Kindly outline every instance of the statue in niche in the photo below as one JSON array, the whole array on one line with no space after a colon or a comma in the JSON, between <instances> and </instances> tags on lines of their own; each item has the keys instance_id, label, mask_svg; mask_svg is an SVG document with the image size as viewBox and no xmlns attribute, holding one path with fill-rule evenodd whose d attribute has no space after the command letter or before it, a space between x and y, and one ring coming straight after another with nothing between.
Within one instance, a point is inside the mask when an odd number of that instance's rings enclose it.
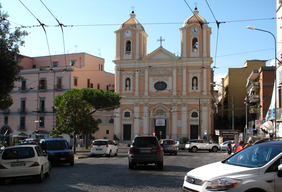
<instances>
[{"instance_id":1,"label":"statue in niche","mask_svg":"<svg viewBox=\"0 0 282 192\"><path fill-rule=\"evenodd\" d=\"M126 84L125 90L128 91L130 90L130 79L128 78L127 77L125 82Z\"/></svg>"},{"instance_id":2,"label":"statue in niche","mask_svg":"<svg viewBox=\"0 0 282 192\"><path fill-rule=\"evenodd\" d=\"M197 77L193 77L192 80L192 90L198 90L198 82Z\"/></svg>"}]
</instances>

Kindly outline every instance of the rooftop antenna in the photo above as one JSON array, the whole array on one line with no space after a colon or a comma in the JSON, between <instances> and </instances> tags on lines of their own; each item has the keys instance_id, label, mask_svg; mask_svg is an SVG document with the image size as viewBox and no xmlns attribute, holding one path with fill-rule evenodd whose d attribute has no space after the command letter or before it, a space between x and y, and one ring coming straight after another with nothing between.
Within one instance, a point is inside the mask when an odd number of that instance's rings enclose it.
<instances>
[{"instance_id":1,"label":"rooftop antenna","mask_svg":"<svg viewBox=\"0 0 282 192\"><path fill-rule=\"evenodd\" d=\"M99 56L100 58L101 56L101 51L102 50L98 49L99 53L98 52Z\"/></svg>"}]
</instances>

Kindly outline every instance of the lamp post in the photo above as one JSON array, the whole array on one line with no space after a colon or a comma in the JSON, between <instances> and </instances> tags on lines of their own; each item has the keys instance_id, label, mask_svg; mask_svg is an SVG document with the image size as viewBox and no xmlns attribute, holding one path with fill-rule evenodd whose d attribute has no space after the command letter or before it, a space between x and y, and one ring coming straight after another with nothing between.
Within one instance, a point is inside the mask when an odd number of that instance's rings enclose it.
<instances>
[{"instance_id":1,"label":"lamp post","mask_svg":"<svg viewBox=\"0 0 282 192\"><path fill-rule=\"evenodd\" d=\"M268 31L256 28L251 26L247 26L247 29L255 30L265 32L271 34L274 39L275 50L275 54L274 58L275 62L275 86L274 84L275 92L275 109L274 113L275 117L274 128L274 136L276 139L276 127L277 119L276 121L277 115L276 116L277 104L277 79L276 74L277 68L276 53L277 55L276 46L277 46L276 43L276 39L274 35L272 35L274 34Z\"/></svg>"}]
</instances>

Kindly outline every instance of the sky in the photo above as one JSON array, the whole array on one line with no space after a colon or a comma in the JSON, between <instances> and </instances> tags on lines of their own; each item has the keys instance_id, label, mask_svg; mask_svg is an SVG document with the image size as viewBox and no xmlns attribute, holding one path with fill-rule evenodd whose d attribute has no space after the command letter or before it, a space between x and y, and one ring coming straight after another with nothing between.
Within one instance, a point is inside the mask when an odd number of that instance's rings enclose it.
<instances>
[{"instance_id":1,"label":"sky","mask_svg":"<svg viewBox=\"0 0 282 192\"><path fill-rule=\"evenodd\" d=\"M32 57L49 55L49 50L52 55L84 52L105 59L105 71L114 73L115 64L112 62L115 58L115 32L121 24L130 18L130 13L134 10L137 19L143 26L148 35L147 42L147 54L149 54L158 48L161 44L157 40L161 37L166 40L161 45L167 50L179 56L181 51L180 32L183 22L193 14L192 12L196 5L200 15L208 22L212 30L211 41L211 57L213 57L214 80L216 83L227 74L229 68L243 68L246 60L267 60L267 65L274 59L275 53L275 46L273 37L270 34L254 30L247 29L247 26L251 26L271 32L276 36L276 0L237 0L235 1L227 0L126 0L26 0L1 0L2 11L8 12L12 32L16 27L25 26L22 30L26 30L29 34L25 39L25 46L20 48L20 53L26 56ZM37 20L46 25L47 39L44 31ZM58 25L56 19L65 26L62 33L61 29ZM220 23L218 28L216 22Z\"/></svg>"}]
</instances>

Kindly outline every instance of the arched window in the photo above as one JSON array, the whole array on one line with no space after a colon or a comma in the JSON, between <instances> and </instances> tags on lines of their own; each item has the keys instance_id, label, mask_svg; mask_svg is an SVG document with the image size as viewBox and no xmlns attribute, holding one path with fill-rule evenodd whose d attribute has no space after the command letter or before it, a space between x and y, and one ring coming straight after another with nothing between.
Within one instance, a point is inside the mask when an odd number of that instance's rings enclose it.
<instances>
[{"instance_id":1,"label":"arched window","mask_svg":"<svg viewBox=\"0 0 282 192\"><path fill-rule=\"evenodd\" d=\"M192 112L191 117L193 118L197 118L198 117L198 113L196 112Z\"/></svg>"},{"instance_id":2,"label":"arched window","mask_svg":"<svg viewBox=\"0 0 282 192\"><path fill-rule=\"evenodd\" d=\"M192 90L198 90L198 78L197 77L193 77L192 80Z\"/></svg>"},{"instance_id":3,"label":"arched window","mask_svg":"<svg viewBox=\"0 0 282 192\"><path fill-rule=\"evenodd\" d=\"M192 51L194 52L198 51L198 40L195 36L195 38L193 38L192 43Z\"/></svg>"},{"instance_id":4,"label":"arched window","mask_svg":"<svg viewBox=\"0 0 282 192\"><path fill-rule=\"evenodd\" d=\"M113 124L114 123L114 119L110 119L109 122L109 123Z\"/></svg>"},{"instance_id":5,"label":"arched window","mask_svg":"<svg viewBox=\"0 0 282 192\"><path fill-rule=\"evenodd\" d=\"M125 89L126 91L130 91L131 83L131 82L130 78L126 78L125 83Z\"/></svg>"},{"instance_id":6,"label":"arched window","mask_svg":"<svg viewBox=\"0 0 282 192\"><path fill-rule=\"evenodd\" d=\"M99 119L96 121L100 123L98 124L102 123L101 119Z\"/></svg>"},{"instance_id":7,"label":"arched window","mask_svg":"<svg viewBox=\"0 0 282 192\"><path fill-rule=\"evenodd\" d=\"M131 52L131 41L128 40L126 43L126 54L130 54Z\"/></svg>"}]
</instances>

